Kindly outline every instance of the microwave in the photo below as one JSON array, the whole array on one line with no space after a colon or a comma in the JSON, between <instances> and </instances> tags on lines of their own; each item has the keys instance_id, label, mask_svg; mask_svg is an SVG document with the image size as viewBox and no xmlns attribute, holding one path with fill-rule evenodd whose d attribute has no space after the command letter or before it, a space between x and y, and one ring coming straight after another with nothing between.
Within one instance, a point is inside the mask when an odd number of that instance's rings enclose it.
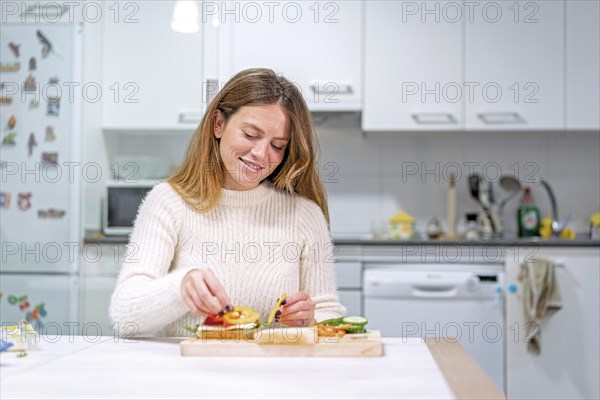
<instances>
[{"instance_id":1,"label":"microwave","mask_svg":"<svg viewBox=\"0 0 600 400\"><path fill-rule=\"evenodd\" d=\"M131 183L127 182L108 182L105 186L105 191L103 211L103 233L106 235L127 235L132 232L135 219L140 205L147 194L159 181L155 180L139 180Z\"/></svg>"}]
</instances>

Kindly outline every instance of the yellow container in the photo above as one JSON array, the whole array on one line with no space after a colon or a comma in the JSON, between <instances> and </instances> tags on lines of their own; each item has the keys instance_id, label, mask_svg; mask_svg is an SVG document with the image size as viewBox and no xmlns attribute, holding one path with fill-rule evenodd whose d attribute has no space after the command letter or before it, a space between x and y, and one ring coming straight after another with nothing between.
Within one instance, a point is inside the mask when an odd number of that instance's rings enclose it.
<instances>
[{"instance_id":1,"label":"yellow container","mask_svg":"<svg viewBox=\"0 0 600 400\"><path fill-rule=\"evenodd\" d=\"M390 238L393 239L404 239L402 240L411 239L414 237L415 229L415 221L413 217L407 213L403 211L396 214L390 218Z\"/></svg>"}]
</instances>

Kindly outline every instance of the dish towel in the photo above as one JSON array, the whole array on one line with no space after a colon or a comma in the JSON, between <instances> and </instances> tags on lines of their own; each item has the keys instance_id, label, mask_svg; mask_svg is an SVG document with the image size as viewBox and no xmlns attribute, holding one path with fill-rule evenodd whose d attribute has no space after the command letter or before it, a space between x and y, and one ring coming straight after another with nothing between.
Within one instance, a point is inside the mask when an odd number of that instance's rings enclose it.
<instances>
[{"instance_id":1,"label":"dish towel","mask_svg":"<svg viewBox=\"0 0 600 400\"><path fill-rule=\"evenodd\" d=\"M523 286L523 302L526 327L525 334L525 339L530 353L538 355L541 351L540 338L540 325L548 309L552 309L559 310L562 306L560 293L555 273L555 265L551 261L543 259L532 259L521 265L519 280Z\"/></svg>"}]
</instances>

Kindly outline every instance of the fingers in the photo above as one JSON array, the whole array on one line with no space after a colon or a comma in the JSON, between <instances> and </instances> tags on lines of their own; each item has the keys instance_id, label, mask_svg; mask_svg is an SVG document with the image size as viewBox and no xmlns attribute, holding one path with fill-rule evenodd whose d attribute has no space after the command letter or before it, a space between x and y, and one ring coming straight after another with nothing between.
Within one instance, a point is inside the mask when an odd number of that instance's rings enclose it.
<instances>
[{"instance_id":1,"label":"fingers","mask_svg":"<svg viewBox=\"0 0 600 400\"><path fill-rule=\"evenodd\" d=\"M190 310L197 316L215 313L209 303L208 305L203 298L208 297L208 290L200 277L193 275L184 283L183 293L183 297Z\"/></svg>"},{"instance_id":2,"label":"fingers","mask_svg":"<svg viewBox=\"0 0 600 400\"><path fill-rule=\"evenodd\" d=\"M206 271L204 282L210 292L212 299L216 298L216 307L220 308L215 312L219 312L227 306L231 306L231 301L224 288L220 282L214 274L212 270L208 269Z\"/></svg>"},{"instance_id":3,"label":"fingers","mask_svg":"<svg viewBox=\"0 0 600 400\"><path fill-rule=\"evenodd\" d=\"M282 312L279 321L288 325L297 326L308 326L314 318L315 303L312 300L309 295L303 292L296 292L287 297L286 304L282 306Z\"/></svg>"},{"instance_id":4,"label":"fingers","mask_svg":"<svg viewBox=\"0 0 600 400\"><path fill-rule=\"evenodd\" d=\"M285 301L285 306L289 306L300 301L310 300L310 296L306 293L301 291L288 295Z\"/></svg>"},{"instance_id":5,"label":"fingers","mask_svg":"<svg viewBox=\"0 0 600 400\"><path fill-rule=\"evenodd\" d=\"M314 316L314 312L309 310L301 311L291 314L283 316L279 319L280 323L292 326L308 326L311 321L313 320Z\"/></svg>"},{"instance_id":6,"label":"fingers","mask_svg":"<svg viewBox=\"0 0 600 400\"><path fill-rule=\"evenodd\" d=\"M212 271L208 270L191 270L184 278L182 284L182 296L187 306L194 314L199 316L209 314L216 314L223 310L229 303L229 298L224 289ZM220 296L222 300L215 296L215 291ZM222 301L225 305L221 305Z\"/></svg>"}]
</instances>

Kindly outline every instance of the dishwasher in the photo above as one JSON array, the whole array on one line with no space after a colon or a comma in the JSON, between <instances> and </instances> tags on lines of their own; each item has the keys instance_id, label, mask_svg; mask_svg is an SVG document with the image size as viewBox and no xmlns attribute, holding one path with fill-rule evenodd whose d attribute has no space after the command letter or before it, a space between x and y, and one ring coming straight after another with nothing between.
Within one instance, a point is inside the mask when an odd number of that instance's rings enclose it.
<instances>
[{"instance_id":1,"label":"dishwasher","mask_svg":"<svg viewBox=\"0 0 600 400\"><path fill-rule=\"evenodd\" d=\"M366 263L364 271L364 312L369 321L369 328L380 331L383 337L454 337L492 379L499 388L505 391L504 381L504 304L502 290L504 276L502 264L394 264Z\"/></svg>"}]
</instances>

